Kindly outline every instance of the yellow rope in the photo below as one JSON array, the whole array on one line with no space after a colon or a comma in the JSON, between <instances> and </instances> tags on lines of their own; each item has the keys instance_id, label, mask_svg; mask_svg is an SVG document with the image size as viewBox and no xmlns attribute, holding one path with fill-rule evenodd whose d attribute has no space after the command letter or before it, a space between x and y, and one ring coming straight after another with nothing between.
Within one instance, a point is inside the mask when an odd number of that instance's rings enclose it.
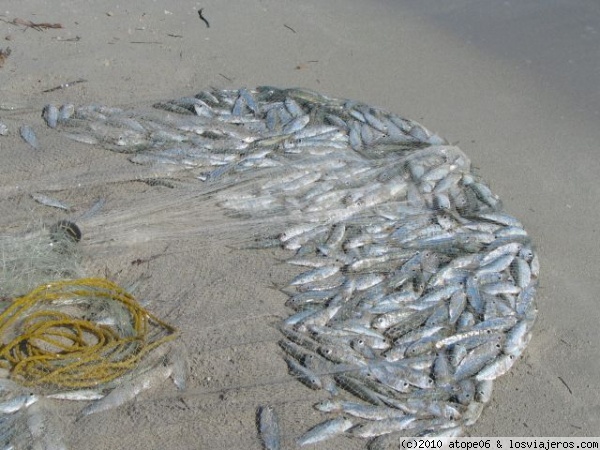
<instances>
[{"instance_id":1,"label":"yellow rope","mask_svg":"<svg viewBox=\"0 0 600 450\"><path fill-rule=\"evenodd\" d=\"M15 299L0 315L0 367L10 370L12 378L25 386L40 386L64 389L89 388L109 382L134 369L145 355L160 345L176 337L176 329L161 320L139 305L133 297L119 286L105 279L87 278L83 279L52 282L38 287L26 295ZM84 317L88 311L91 315L104 305L110 312L126 311L126 315L116 316L116 326L97 323L93 319Z\"/></svg>"}]
</instances>

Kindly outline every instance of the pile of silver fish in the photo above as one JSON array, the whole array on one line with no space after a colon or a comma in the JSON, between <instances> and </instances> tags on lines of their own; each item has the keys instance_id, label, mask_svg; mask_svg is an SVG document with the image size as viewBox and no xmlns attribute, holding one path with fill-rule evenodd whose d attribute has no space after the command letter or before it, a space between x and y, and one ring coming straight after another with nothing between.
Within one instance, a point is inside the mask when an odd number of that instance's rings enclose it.
<instances>
[{"instance_id":1,"label":"pile of silver fish","mask_svg":"<svg viewBox=\"0 0 600 450\"><path fill-rule=\"evenodd\" d=\"M416 122L355 101L332 98L304 89L264 88L208 91L134 110L95 105L47 105L42 114L48 125L74 140L129 154L131 163L146 165L172 165L187 170L205 186L212 186L211 195L236 217L281 223L280 234L261 237L256 247L280 246L296 253L288 262L305 269L282 290L290 296L287 305L296 312L281 324L281 348L290 372L309 388L327 390L330 398L314 406L329 418L296 439L299 446L341 435L369 439L370 448L382 448L404 436L458 436L476 422L491 397L494 380L511 369L528 344L537 311L534 299L540 265L526 231L518 220L502 210L501 201L472 170L468 156ZM265 406L260 428L265 449L280 448L274 409Z\"/></svg>"}]
</instances>

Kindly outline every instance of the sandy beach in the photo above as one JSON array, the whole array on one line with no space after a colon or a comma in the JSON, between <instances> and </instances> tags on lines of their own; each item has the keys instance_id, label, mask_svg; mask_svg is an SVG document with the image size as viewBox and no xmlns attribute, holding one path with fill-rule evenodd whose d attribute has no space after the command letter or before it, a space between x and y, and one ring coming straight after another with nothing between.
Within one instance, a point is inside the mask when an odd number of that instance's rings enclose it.
<instances>
[{"instance_id":1,"label":"sandy beach","mask_svg":"<svg viewBox=\"0 0 600 450\"><path fill-rule=\"evenodd\" d=\"M0 137L0 233L18 232L33 221L50 222L83 214L99 198L107 199L102 214L79 222L84 234L81 246L90 275L109 275L124 285L140 279L135 292L154 313L177 326L189 354L191 374L187 390L179 393L170 381L118 409L75 420L81 404L56 404L56 415L70 449L260 449L255 423L256 407L269 403L278 407L286 448L294 448L292 439L324 418L311 405L327 397L323 391L312 391L290 377L278 347L277 321L289 315L284 294L276 289L300 271L280 262L288 255L284 250L241 250L231 243L244 232L219 210L204 204L193 216L198 224L174 218L175 227L191 229L180 236L160 230L170 227L168 214L146 235L119 228L119 220L134 208L151 208L153 195L170 196L169 189L128 181L150 175L147 168L131 166L124 155L71 141L46 127L40 114L46 103L136 106L193 94L205 88L233 88L258 86L305 87L335 97L354 99L415 119L461 148L513 216L519 217L535 243L542 267L537 297L539 313L532 342L515 368L497 381L491 403L467 434L474 436L598 436L600 428L599 281L597 273L600 186L596 180L599 168L600 71L600 8L592 2L490 1L447 0L441 7L437 2L332 0L328 2L253 0L190 2L138 0L134 2L62 2L5 0L0 9L0 49L11 48L0 70L0 120L8 126L8 135ZM42 191L74 206L70 213L36 204L29 194ZM339 437L312 448L365 449L365 441ZM39 136L40 148L34 151L19 136L19 125L30 124ZM17 18L39 23L60 23L62 28L38 29L9 23ZM210 27L197 16L200 7ZM60 90L52 88L84 79Z\"/></svg>"}]
</instances>

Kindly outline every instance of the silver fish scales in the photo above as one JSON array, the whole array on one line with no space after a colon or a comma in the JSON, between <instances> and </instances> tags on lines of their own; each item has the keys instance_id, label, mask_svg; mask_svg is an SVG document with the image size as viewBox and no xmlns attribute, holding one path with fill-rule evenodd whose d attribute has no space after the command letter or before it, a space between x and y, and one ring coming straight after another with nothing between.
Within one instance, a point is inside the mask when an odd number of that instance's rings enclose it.
<instances>
[{"instance_id":1,"label":"silver fish scales","mask_svg":"<svg viewBox=\"0 0 600 450\"><path fill-rule=\"evenodd\" d=\"M350 394L376 409L378 416L357 423L347 421L342 408L336 408L337 416L316 427L318 438L306 435L298 440L299 445L342 434L372 438L388 433L427 436L452 431L453 436L475 423L492 394L493 380L510 369L528 344L537 312L534 298L539 271L539 261L522 223L502 210L501 202L480 177L472 173L469 157L415 121L354 101L331 98L313 91L262 86L255 89L201 91L198 95L154 104L154 109L123 110L96 105L81 106L49 123L68 137L78 135L78 141L98 142L109 150L135 154L132 160L139 164L175 164L193 172L202 183L212 183L221 207L242 217L285 220L277 236L265 236L265 246L277 245L296 252L295 265L303 259L305 271L290 282L286 289L296 313L281 325L286 344L280 345L291 371L313 389L325 388L338 405ZM185 148L185 155L167 155L163 152L173 147ZM247 182L253 188L235 192L235 185ZM69 104L58 108L49 105L46 111L74 109Z\"/></svg>"}]
</instances>

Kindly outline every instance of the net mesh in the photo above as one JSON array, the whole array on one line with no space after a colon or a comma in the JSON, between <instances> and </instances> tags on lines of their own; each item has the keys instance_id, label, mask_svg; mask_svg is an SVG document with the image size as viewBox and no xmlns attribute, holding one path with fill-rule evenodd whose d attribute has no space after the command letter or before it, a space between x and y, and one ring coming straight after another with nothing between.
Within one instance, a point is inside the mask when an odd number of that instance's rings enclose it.
<instances>
[{"instance_id":1,"label":"net mesh","mask_svg":"<svg viewBox=\"0 0 600 450\"><path fill-rule=\"evenodd\" d=\"M65 281L50 282L35 289L26 295L13 300L0 316L0 334L3 339L0 366L9 369L12 379L25 386L40 386L49 390L101 387L137 367L140 360L159 345L175 338L175 329L140 306L133 297L117 285L105 279L88 278Z\"/></svg>"},{"instance_id":2,"label":"net mesh","mask_svg":"<svg viewBox=\"0 0 600 450\"><path fill-rule=\"evenodd\" d=\"M324 448L386 448L402 436L468 432L490 400L494 380L510 369L528 344L537 311L534 298L539 266L529 238L520 221L503 211L501 201L472 169L468 156L416 122L358 102L331 98L308 90L262 87L251 90L213 90L147 107L124 109L95 105L46 107L46 114L56 114L56 134L78 142L76 146L105 147L120 169L89 177L77 191L86 199L79 214L88 271L108 270L127 283L137 278L140 295L153 301L159 318L174 316L187 351L167 350L172 356L135 377L113 378L115 395L87 405L81 420L63 423L65 439L75 446L100 435L107 445L140 447L145 438L169 448L275 448L320 441ZM90 333L75 320L69 326L81 328L76 334L49 326L52 338L13 346L18 352L71 348L87 338L111 340L109 335ZM113 307L99 301L93 313L105 318L137 316L123 299ZM189 362L190 379L183 393L163 381ZM112 286L86 286L83 291L97 299L105 289L126 299L131 298ZM135 423L138 433L111 441L107 433ZM34 313L23 325L35 328L41 318L55 320L56 312ZM66 417L82 417L59 399L48 407L67 410ZM73 189L53 179L48 188L67 194ZM123 353L136 356L140 350L128 340ZM153 316L163 333L173 331ZM135 334L130 325L121 325L126 335ZM111 401L119 395L135 402ZM105 367L95 376L106 377ZM97 206L98 195L107 200ZM181 426L190 431L181 437Z\"/></svg>"}]
</instances>

